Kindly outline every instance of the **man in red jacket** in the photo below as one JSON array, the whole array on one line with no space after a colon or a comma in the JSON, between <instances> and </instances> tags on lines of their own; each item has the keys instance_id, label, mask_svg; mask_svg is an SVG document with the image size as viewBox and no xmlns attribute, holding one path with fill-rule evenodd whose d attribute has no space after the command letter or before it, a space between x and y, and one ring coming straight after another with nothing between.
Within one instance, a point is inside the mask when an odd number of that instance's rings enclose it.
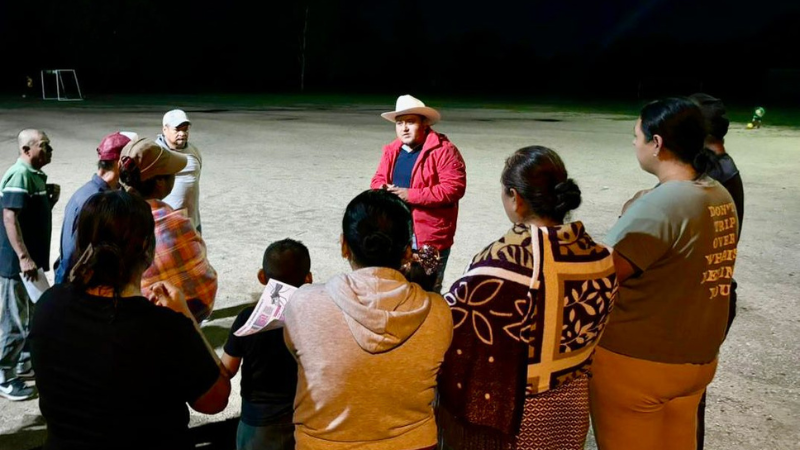
<instances>
[{"instance_id":1,"label":"man in red jacket","mask_svg":"<svg viewBox=\"0 0 800 450\"><path fill-rule=\"evenodd\" d=\"M395 123L397 139L383 148L383 154L376 172L371 181L371 189L383 188L397 195L408 204L412 211L414 226L414 249L420 248L427 244L439 250L441 263L434 288L435 292L440 292L446 265L455 232L458 212L458 201L464 196L466 185L466 167L461 154L445 135L432 130L431 126L441 119L440 113L409 94L398 97L395 111L380 114L385 119Z\"/></svg>"}]
</instances>

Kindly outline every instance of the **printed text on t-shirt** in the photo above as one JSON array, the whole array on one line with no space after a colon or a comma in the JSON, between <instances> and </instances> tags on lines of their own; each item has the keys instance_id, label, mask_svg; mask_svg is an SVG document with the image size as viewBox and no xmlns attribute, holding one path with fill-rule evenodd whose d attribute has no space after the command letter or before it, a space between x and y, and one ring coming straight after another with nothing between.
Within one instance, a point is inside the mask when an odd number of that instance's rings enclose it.
<instances>
[{"instance_id":1,"label":"printed text on t-shirt","mask_svg":"<svg viewBox=\"0 0 800 450\"><path fill-rule=\"evenodd\" d=\"M709 287L709 300L719 296L730 296L730 287L737 251L736 247L737 241L737 221L734 202L721 205L708 207L709 214L714 221L714 232L713 247L716 252L705 255L709 269L703 272L701 284L714 283L714 285Z\"/></svg>"}]
</instances>

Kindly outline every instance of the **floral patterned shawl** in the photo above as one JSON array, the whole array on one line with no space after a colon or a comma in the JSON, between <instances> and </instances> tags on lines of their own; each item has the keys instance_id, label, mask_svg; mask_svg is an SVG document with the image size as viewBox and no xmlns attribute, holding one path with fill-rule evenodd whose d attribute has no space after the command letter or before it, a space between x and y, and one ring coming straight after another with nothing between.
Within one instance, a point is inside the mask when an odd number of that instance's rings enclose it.
<instances>
[{"instance_id":1,"label":"floral patterned shawl","mask_svg":"<svg viewBox=\"0 0 800 450\"><path fill-rule=\"evenodd\" d=\"M579 221L555 227L530 228L518 223L504 236L476 255L464 275L454 284L444 298L451 304L454 321L454 337L442 368L439 386L442 406L464 423L489 427L512 437L518 431L526 395L534 395L554 388L588 371L594 348L603 330L617 290L617 285L612 258L608 250L591 239Z\"/></svg>"}]
</instances>

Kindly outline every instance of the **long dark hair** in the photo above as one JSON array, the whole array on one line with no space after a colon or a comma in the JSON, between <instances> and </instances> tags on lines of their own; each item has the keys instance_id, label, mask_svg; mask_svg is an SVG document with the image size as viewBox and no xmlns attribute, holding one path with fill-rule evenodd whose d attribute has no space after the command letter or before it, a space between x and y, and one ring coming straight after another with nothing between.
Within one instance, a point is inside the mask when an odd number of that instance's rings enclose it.
<instances>
[{"instance_id":1,"label":"long dark hair","mask_svg":"<svg viewBox=\"0 0 800 450\"><path fill-rule=\"evenodd\" d=\"M667 98L649 103L643 107L640 114L641 124L641 129L648 142L652 141L654 135L660 135L663 141L663 146L670 151L681 161L691 165L698 174L705 173L711 164L710 160L712 156L709 151L704 151L704 145L706 134L705 120L699 107L693 102L686 98Z\"/></svg>"},{"instance_id":2,"label":"long dark hair","mask_svg":"<svg viewBox=\"0 0 800 450\"><path fill-rule=\"evenodd\" d=\"M404 254L410 243L411 239L412 219L410 211L403 201L394 194L384 190L367 190L355 197L347 206L342 223L344 239L351 251L356 263L364 267L387 267L396 269L400 268Z\"/></svg>"},{"instance_id":3,"label":"long dark hair","mask_svg":"<svg viewBox=\"0 0 800 450\"><path fill-rule=\"evenodd\" d=\"M155 246L154 221L150 207L140 196L120 190L114 190L95 194L84 204L78 219L77 246L77 254L81 255L73 270L70 282L82 289L97 287L107 287L113 289L115 299L125 286L132 281L134 276L139 275L152 263Z\"/></svg>"},{"instance_id":4,"label":"long dark hair","mask_svg":"<svg viewBox=\"0 0 800 450\"><path fill-rule=\"evenodd\" d=\"M581 203L581 191L575 182L568 175L563 162L557 153L551 149L541 146L530 146L518 150L506 160L505 166L500 179L506 194L510 196L512 187L523 198L533 213L540 217L549 218L562 224L567 213L579 207Z\"/></svg>"}]
</instances>

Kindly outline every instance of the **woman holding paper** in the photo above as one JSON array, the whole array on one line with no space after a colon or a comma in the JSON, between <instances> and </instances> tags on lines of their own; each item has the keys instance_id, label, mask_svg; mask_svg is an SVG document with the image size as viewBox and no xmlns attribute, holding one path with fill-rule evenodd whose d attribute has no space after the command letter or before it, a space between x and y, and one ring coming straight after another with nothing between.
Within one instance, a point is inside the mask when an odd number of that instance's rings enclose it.
<instances>
[{"instance_id":1,"label":"woman holding paper","mask_svg":"<svg viewBox=\"0 0 800 450\"><path fill-rule=\"evenodd\" d=\"M434 448L437 441L437 430L432 406L437 373L452 337L452 319L448 306L440 295L424 291L418 284L409 282L399 270L403 262L411 257L411 214L405 204L395 195L383 190L364 191L349 203L344 214L341 252L354 271L336 276L324 284L307 285L300 288L287 304L284 337L288 347L298 362L298 384L294 414L296 449L335 449L368 448L375 450L420 449Z\"/></svg>"},{"instance_id":2,"label":"woman holding paper","mask_svg":"<svg viewBox=\"0 0 800 450\"><path fill-rule=\"evenodd\" d=\"M40 408L49 428L44 449L184 449L193 448L189 439L187 402L196 411L211 414L226 408L231 383L212 355L197 327L181 292L168 283L157 284L149 300L141 295L141 276L152 261L155 246L154 223L148 204L138 196L121 191L109 191L94 195L87 202L78 219L77 254L82 255L75 265L68 283L56 285L44 293L37 305L29 338L40 397Z\"/></svg>"}]
</instances>

